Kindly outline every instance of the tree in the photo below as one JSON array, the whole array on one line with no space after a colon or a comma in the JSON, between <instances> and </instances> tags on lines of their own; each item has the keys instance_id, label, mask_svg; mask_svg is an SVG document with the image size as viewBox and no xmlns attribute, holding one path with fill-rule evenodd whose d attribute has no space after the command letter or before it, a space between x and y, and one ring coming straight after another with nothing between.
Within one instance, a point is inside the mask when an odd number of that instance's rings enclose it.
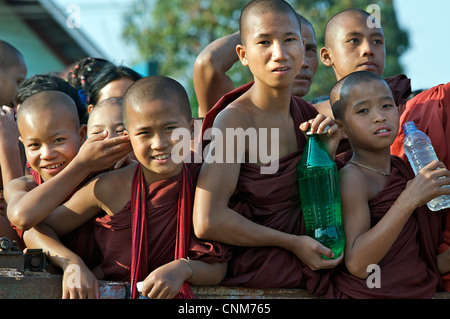
<instances>
[{"instance_id":1,"label":"tree","mask_svg":"<svg viewBox=\"0 0 450 319\"><path fill-rule=\"evenodd\" d=\"M134 0L128 12L124 15L126 27L123 34L126 40L138 44L141 61L156 62L159 66L159 73L175 78L185 85L191 100L194 115L198 107L192 81L192 68L196 57L203 48L213 40L238 30L240 12L249 0ZM381 22L386 36L386 63L385 76L401 73L403 69L399 62L399 57L405 52L409 45L407 33L399 28L395 14L392 0L377 1L357 0L288 0L295 10L309 20L315 28L318 48L323 46L323 33L325 22L334 14L342 10L352 7L366 9L369 4L377 4L381 10ZM305 98L306 100L327 94L336 80L331 69L319 64L319 68L309 94ZM251 80L251 73L238 62L228 73L237 86L246 83Z\"/></svg>"}]
</instances>

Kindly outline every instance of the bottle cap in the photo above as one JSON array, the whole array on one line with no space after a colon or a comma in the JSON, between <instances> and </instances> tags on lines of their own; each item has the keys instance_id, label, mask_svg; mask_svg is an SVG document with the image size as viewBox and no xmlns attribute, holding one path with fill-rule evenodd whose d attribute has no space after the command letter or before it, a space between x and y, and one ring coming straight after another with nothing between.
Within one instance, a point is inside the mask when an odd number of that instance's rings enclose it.
<instances>
[{"instance_id":1,"label":"bottle cap","mask_svg":"<svg viewBox=\"0 0 450 319\"><path fill-rule=\"evenodd\" d=\"M315 135L319 133L311 133L311 129L310 126L306 134L308 136ZM322 133L319 134L326 134L328 131L330 127L331 126L327 126Z\"/></svg>"}]
</instances>

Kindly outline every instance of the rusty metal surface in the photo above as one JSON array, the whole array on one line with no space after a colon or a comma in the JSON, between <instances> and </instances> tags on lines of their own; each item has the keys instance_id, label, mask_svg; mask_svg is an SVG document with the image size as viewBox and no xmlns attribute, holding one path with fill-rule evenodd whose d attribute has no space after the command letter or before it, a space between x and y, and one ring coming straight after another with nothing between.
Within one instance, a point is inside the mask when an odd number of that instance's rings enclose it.
<instances>
[{"instance_id":1,"label":"rusty metal surface","mask_svg":"<svg viewBox=\"0 0 450 319\"><path fill-rule=\"evenodd\" d=\"M24 274L14 269L0 269L0 299L60 299L62 291L61 284L62 276L51 274L45 272L38 274ZM193 291L197 299L318 299L318 297L311 296L305 290L295 289L257 289L215 286L193 286ZM129 299L129 283L123 282L99 281L101 299ZM450 293L436 293L433 299L450 299Z\"/></svg>"}]
</instances>

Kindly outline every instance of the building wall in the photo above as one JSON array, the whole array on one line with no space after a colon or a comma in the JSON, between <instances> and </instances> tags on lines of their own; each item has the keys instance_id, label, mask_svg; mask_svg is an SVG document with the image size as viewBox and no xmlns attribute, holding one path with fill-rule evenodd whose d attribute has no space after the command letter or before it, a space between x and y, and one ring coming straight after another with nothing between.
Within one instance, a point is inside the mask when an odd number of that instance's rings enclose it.
<instances>
[{"instance_id":1,"label":"building wall","mask_svg":"<svg viewBox=\"0 0 450 319\"><path fill-rule=\"evenodd\" d=\"M14 46L23 54L28 70L27 78L35 74L40 74L54 71L59 72L64 70L65 66L53 52L46 47L45 43L42 42L36 33L25 24L3 0L0 0L0 39L6 41Z\"/></svg>"}]
</instances>

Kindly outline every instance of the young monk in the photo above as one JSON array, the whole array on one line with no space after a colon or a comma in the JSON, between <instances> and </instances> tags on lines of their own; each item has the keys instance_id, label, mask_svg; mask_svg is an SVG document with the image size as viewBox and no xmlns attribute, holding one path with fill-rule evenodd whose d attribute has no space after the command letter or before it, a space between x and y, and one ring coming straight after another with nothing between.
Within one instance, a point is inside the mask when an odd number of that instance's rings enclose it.
<instances>
[{"instance_id":1,"label":"young monk","mask_svg":"<svg viewBox=\"0 0 450 319\"><path fill-rule=\"evenodd\" d=\"M384 32L382 26L367 12L361 9L351 8L340 12L331 17L328 21L325 27L325 45L320 51L320 57L322 62L325 66L333 68L337 81L352 72L366 70L382 76L385 66L385 60L386 56ZM386 79L393 92L395 101L402 113L407 99L411 93L410 81L405 75L401 74ZM328 100L315 105L316 109L321 113L331 117L333 116L329 100ZM372 24L369 26L368 22L369 18Z\"/></svg>"},{"instance_id":2,"label":"young monk","mask_svg":"<svg viewBox=\"0 0 450 319\"><path fill-rule=\"evenodd\" d=\"M128 137L118 137L103 141L108 133L104 133L86 141L86 125L80 125L77 110L74 102L68 95L59 91L43 91L33 95L22 103L17 115L17 123L20 134L19 138L25 148L26 155L32 174L15 179L5 186L5 198L8 204L7 215L10 221L21 230L26 230L34 226L47 216L48 212L60 205L73 191L80 184L91 174L104 169L112 165L131 151L131 147Z\"/></svg>"},{"instance_id":3,"label":"young monk","mask_svg":"<svg viewBox=\"0 0 450 319\"><path fill-rule=\"evenodd\" d=\"M194 64L194 85L199 105L199 116L204 117L207 112L212 108L221 97L235 88L233 82L226 73L239 59L236 53L236 46L241 43L240 32L237 32L230 35L217 39L204 48L197 58ZM303 61L303 65L300 72L294 80L293 94L297 96L302 97L308 93L318 66L318 60L316 39L314 29L311 23L302 16L298 14L301 24L301 29L302 37L305 41L305 56Z\"/></svg>"},{"instance_id":4,"label":"young monk","mask_svg":"<svg viewBox=\"0 0 450 319\"><path fill-rule=\"evenodd\" d=\"M404 161L390 153L390 147L397 135L399 127L399 113L388 85L381 77L372 72L358 71L343 78L332 89L330 97L336 121L353 148L353 157L339 172L343 225L346 239L345 256L345 269L334 272L332 287L326 296L334 298L431 298L441 283L436 258L438 232L440 231L442 216L429 211L425 204L437 196L450 193L450 189L441 187L450 184L450 173L442 162L435 161L424 167L416 177L410 168ZM379 266L379 287L369 287L366 279L372 270L371 265Z\"/></svg>"},{"instance_id":5,"label":"young monk","mask_svg":"<svg viewBox=\"0 0 450 319\"><path fill-rule=\"evenodd\" d=\"M215 251L214 245L207 243L201 243L190 236L191 231L190 227L193 192L200 164L177 162L172 150L179 141L171 133L178 128L190 132L193 125L188 97L183 87L177 81L164 77L148 77L139 80L128 89L124 97L124 121L136 156L139 162L101 175L79 190L65 203L52 212L37 228L45 234L50 227L61 237L95 216L101 210L105 211L106 215L96 220L94 229L95 239L100 252L101 278L108 280L131 280L132 296L137 298L136 283L143 281L142 295L152 298L193 297L188 283L206 285L219 283L225 275L226 263L221 262L220 251ZM48 249L53 260L62 264L77 264L80 257L59 244L56 238L42 236L27 244ZM188 146L188 153L178 155L185 158L191 155Z\"/></svg>"},{"instance_id":6,"label":"young monk","mask_svg":"<svg viewBox=\"0 0 450 319\"><path fill-rule=\"evenodd\" d=\"M307 139L298 126L305 132L310 126L313 132L322 132L329 125L330 129L324 139L333 155L341 136L333 120L320 114L308 103L292 95L293 83L301 68L304 49L298 17L290 5L283 1L256 0L249 3L242 11L240 28L242 44L237 46L237 52L242 64L249 67L254 77L254 84L237 89L223 97L205 117L202 129L202 134L210 127L220 132L238 128L245 130L254 128L257 133L261 128L279 132L279 139L259 134L259 142L269 149L271 144L279 146L278 156L269 163L260 158L253 162L248 159L258 153L257 145L246 144L242 154L236 154L232 161L214 160L214 154L224 154L224 160L235 140L223 132L223 138L213 138L199 177L194 206L194 230L198 237L234 245L232 258L229 262L229 272L221 284L259 288L299 287L314 292L324 280L320 280L326 273L312 271L317 269L332 268L342 261L342 257L326 260L321 258L321 254L333 258L332 251L310 237L305 236L297 179L296 168ZM278 166L269 174L260 173L270 166Z\"/></svg>"}]
</instances>

